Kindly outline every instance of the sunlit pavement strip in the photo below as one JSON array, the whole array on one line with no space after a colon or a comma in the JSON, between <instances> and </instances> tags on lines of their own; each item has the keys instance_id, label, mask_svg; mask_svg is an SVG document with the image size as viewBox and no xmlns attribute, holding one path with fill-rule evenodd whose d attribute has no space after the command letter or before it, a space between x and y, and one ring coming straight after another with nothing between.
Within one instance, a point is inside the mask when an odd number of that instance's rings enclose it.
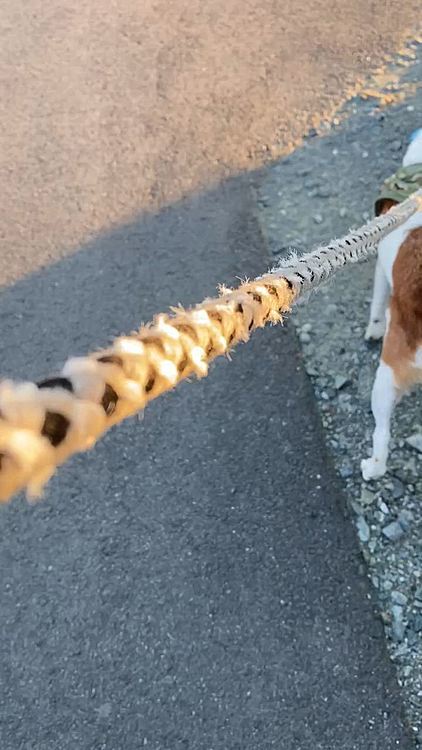
<instances>
[{"instance_id":1,"label":"sunlit pavement strip","mask_svg":"<svg viewBox=\"0 0 422 750\"><path fill-rule=\"evenodd\" d=\"M348 269L320 293L313 296L306 306L298 306L293 318L302 345L306 368L312 380L335 465L346 486L357 533L373 584L376 590L391 657L396 664L399 683L402 687L408 718L417 738L418 746L422 746L422 439L422 390L407 397L398 408L394 419L390 472L379 482L368 484L362 482L359 467L361 458L368 455L373 424L370 408L370 394L380 348L368 348L363 338L368 316L374 266L372 262ZM379 108L381 97L357 98L347 105L332 128L326 127L320 138L315 134L295 153L277 164L267 173L258 192L261 223L271 251L276 258L279 249L283 255L288 248L307 249L320 242L340 236L352 226L357 226L372 215L373 199L382 180L400 165L409 132L422 124L422 96L415 94L415 82L420 81L422 73L421 48L416 45L417 61L403 67L401 86L395 88L396 98L387 107Z\"/></svg>"}]
</instances>

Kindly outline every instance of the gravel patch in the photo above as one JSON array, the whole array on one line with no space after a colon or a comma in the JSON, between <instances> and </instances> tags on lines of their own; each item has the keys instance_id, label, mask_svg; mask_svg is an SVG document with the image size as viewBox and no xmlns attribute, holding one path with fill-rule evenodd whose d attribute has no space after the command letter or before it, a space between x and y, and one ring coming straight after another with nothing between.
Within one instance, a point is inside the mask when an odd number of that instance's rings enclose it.
<instances>
[{"instance_id":1,"label":"gravel patch","mask_svg":"<svg viewBox=\"0 0 422 750\"><path fill-rule=\"evenodd\" d=\"M370 395L381 346L368 346L363 339L369 313L374 266L372 261L347 269L305 304L297 306L293 319L302 347L305 365L313 384L332 457L346 487L358 537L378 599L380 615L384 623L390 655L396 666L409 722L414 731L417 747L422 745L422 389L407 396L397 408L393 424L393 435L388 473L382 480L366 484L360 476L360 460L369 454L373 424L370 406ZM302 251L341 235L353 226L358 226L373 215L373 202L380 184L400 164L410 131L422 125L422 97L414 95L411 84L422 79L422 48L415 43L413 48L416 58L410 65L399 61L403 71L401 91L408 92L403 99L381 109L377 97L351 100L320 138L313 133L296 152L272 167L264 177L257 193L261 223L271 252L276 257L292 249Z\"/></svg>"}]
</instances>

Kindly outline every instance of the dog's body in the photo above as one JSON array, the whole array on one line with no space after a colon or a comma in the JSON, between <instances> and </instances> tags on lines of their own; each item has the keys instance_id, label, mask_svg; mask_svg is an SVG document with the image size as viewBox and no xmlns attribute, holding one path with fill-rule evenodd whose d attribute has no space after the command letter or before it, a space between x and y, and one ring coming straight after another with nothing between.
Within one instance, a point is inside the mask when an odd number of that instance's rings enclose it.
<instances>
[{"instance_id":1,"label":"dog's body","mask_svg":"<svg viewBox=\"0 0 422 750\"><path fill-rule=\"evenodd\" d=\"M368 480L378 478L385 474L390 436L390 422L395 405L404 393L417 383L422 383L422 211L418 211L403 225L388 235L379 245L370 318L365 336L367 340L384 338L380 363L377 371L372 393L372 409L375 420L372 456L361 463L363 479ZM422 164L422 129L416 131L404 157L403 166L407 167L416 164ZM388 211L397 201L385 200L379 212Z\"/></svg>"}]
</instances>

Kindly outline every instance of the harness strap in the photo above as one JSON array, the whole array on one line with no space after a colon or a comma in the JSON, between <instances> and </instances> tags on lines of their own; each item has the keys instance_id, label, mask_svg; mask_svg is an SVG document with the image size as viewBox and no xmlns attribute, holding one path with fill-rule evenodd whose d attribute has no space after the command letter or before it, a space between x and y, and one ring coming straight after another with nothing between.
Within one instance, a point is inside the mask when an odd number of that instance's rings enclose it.
<instances>
[{"instance_id":1,"label":"harness strap","mask_svg":"<svg viewBox=\"0 0 422 750\"><path fill-rule=\"evenodd\" d=\"M412 195L417 189L422 187L422 163L412 165L400 168L383 183L378 197L375 202L375 214L379 215L381 211L382 205L385 200L392 200L397 203L401 203Z\"/></svg>"}]
</instances>

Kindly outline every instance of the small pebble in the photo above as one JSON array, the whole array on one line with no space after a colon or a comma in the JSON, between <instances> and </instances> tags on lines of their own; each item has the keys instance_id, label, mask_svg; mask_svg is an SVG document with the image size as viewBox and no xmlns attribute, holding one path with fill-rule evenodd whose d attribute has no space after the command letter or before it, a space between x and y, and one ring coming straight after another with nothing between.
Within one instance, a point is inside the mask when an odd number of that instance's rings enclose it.
<instances>
[{"instance_id":1,"label":"small pebble","mask_svg":"<svg viewBox=\"0 0 422 750\"><path fill-rule=\"evenodd\" d=\"M403 469L411 473L416 476L419 472L417 465L415 456L413 456L407 461L403 462Z\"/></svg>"},{"instance_id":2,"label":"small pebble","mask_svg":"<svg viewBox=\"0 0 422 750\"><path fill-rule=\"evenodd\" d=\"M317 369L311 365L309 364L307 364L305 369L306 369L307 374L311 376L311 377L315 377L319 374Z\"/></svg>"},{"instance_id":3,"label":"small pebble","mask_svg":"<svg viewBox=\"0 0 422 750\"><path fill-rule=\"evenodd\" d=\"M392 628L391 628L393 640L396 642L400 642L403 640L406 627L406 624L403 620L403 610L401 606L397 605L393 605L391 608L392 615L393 617Z\"/></svg>"},{"instance_id":4,"label":"small pebble","mask_svg":"<svg viewBox=\"0 0 422 750\"><path fill-rule=\"evenodd\" d=\"M302 343L309 343L311 340L311 336L308 334L310 333L302 332L299 334L299 338Z\"/></svg>"},{"instance_id":5,"label":"small pebble","mask_svg":"<svg viewBox=\"0 0 422 750\"><path fill-rule=\"evenodd\" d=\"M405 493L405 489L403 484L400 480L396 479L395 479L393 484L392 485L392 495L394 499L398 499L402 498Z\"/></svg>"},{"instance_id":6,"label":"small pebble","mask_svg":"<svg viewBox=\"0 0 422 750\"><path fill-rule=\"evenodd\" d=\"M363 515L364 511L364 510L360 504L355 500L351 500L350 502L351 506L357 515L359 516Z\"/></svg>"},{"instance_id":7,"label":"small pebble","mask_svg":"<svg viewBox=\"0 0 422 750\"><path fill-rule=\"evenodd\" d=\"M394 589L391 593L391 597L393 604L397 605L404 606L406 605L408 600L406 596L401 592Z\"/></svg>"},{"instance_id":8,"label":"small pebble","mask_svg":"<svg viewBox=\"0 0 422 750\"><path fill-rule=\"evenodd\" d=\"M407 642L410 647L415 646L419 639L417 634L413 631L409 631L409 628L407 628L407 632L406 636ZM413 668L409 665L408 670L409 668L411 673Z\"/></svg>"},{"instance_id":9,"label":"small pebble","mask_svg":"<svg viewBox=\"0 0 422 750\"><path fill-rule=\"evenodd\" d=\"M417 614L413 617L412 622L412 627L416 633L418 633L422 631L422 616L421 614Z\"/></svg>"},{"instance_id":10,"label":"small pebble","mask_svg":"<svg viewBox=\"0 0 422 750\"><path fill-rule=\"evenodd\" d=\"M375 501L376 497L374 493L369 490L365 487L363 487L361 493L359 500L361 504L366 506L370 505Z\"/></svg>"},{"instance_id":11,"label":"small pebble","mask_svg":"<svg viewBox=\"0 0 422 750\"><path fill-rule=\"evenodd\" d=\"M403 640L406 628L406 624L401 620L393 620L392 628L392 632L393 640L398 643L402 642Z\"/></svg>"},{"instance_id":12,"label":"small pebble","mask_svg":"<svg viewBox=\"0 0 422 750\"><path fill-rule=\"evenodd\" d=\"M414 519L412 512L405 510L401 510L398 515L398 519L397 519L400 525L403 529L404 531L408 531L412 522Z\"/></svg>"},{"instance_id":13,"label":"small pebble","mask_svg":"<svg viewBox=\"0 0 422 750\"><path fill-rule=\"evenodd\" d=\"M400 620L402 619L403 615L403 609L401 605L395 604L391 607L391 610L393 618L393 619Z\"/></svg>"},{"instance_id":14,"label":"small pebble","mask_svg":"<svg viewBox=\"0 0 422 750\"><path fill-rule=\"evenodd\" d=\"M345 479L351 477L353 474L353 468L350 464L346 463L341 465L339 471L341 477Z\"/></svg>"},{"instance_id":15,"label":"small pebble","mask_svg":"<svg viewBox=\"0 0 422 750\"><path fill-rule=\"evenodd\" d=\"M356 522L358 533L359 538L362 543L367 543L370 538L370 530L368 525L363 516L359 516Z\"/></svg>"},{"instance_id":16,"label":"small pebble","mask_svg":"<svg viewBox=\"0 0 422 750\"><path fill-rule=\"evenodd\" d=\"M350 379L343 375L337 375L335 378L334 383L336 390L340 390L350 383Z\"/></svg>"},{"instance_id":17,"label":"small pebble","mask_svg":"<svg viewBox=\"0 0 422 750\"><path fill-rule=\"evenodd\" d=\"M406 439L406 441L411 447L415 449L419 452L422 452L422 433L415 433Z\"/></svg>"},{"instance_id":18,"label":"small pebble","mask_svg":"<svg viewBox=\"0 0 422 750\"><path fill-rule=\"evenodd\" d=\"M404 535L404 531L401 525L397 521L393 521L382 529L383 535L391 541L397 541Z\"/></svg>"}]
</instances>

